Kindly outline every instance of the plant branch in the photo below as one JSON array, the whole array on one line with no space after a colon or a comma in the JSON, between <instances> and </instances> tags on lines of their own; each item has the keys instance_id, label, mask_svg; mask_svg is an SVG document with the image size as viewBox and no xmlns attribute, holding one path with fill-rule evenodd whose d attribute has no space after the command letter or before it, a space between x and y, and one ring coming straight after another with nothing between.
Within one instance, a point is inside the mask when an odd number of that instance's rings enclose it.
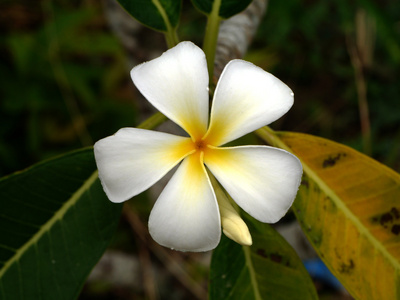
<instances>
[{"instance_id":1,"label":"plant branch","mask_svg":"<svg viewBox=\"0 0 400 300\"><path fill-rule=\"evenodd\" d=\"M267 8L268 0L254 0L244 11L222 22L219 31L214 64L214 78L215 82L221 74L223 69L228 62L233 59L241 58L246 54L248 47L252 40L255 34L261 20Z\"/></svg>"}]
</instances>

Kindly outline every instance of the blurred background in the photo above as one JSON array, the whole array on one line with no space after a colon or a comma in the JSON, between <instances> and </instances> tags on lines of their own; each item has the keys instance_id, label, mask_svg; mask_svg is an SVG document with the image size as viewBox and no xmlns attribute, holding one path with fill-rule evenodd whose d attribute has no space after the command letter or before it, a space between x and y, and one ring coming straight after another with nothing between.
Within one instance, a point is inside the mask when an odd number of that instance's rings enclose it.
<instances>
[{"instance_id":1,"label":"blurred background","mask_svg":"<svg viewBox=\"0 0 400 300\"><path fill-rule=\"evenodd\" d=\"M112 1L40 0L0 0L0 176L4 176L40 161L71 150L91 145L99 139L112 134L122 127L134 127L152 112L130 80L129 70L135 65L160 55L166 48L163 36L126 17ZM388 0L324 0L270 0L263 20L245 58L275 75L287 84L295 92L295 103L290 112L272 125L272 129L304 132L327 138L351 146L400 172L400 2ZM111 248L119 252L110 252L84 289L81 299L203 299L206 295L209 256L171 252L154 244L147 235L146 222L152 203L144 194L135 204L134 211L125 212L118 232ZM205 28L206 18L195 10L189 0L184 0L181 20L178 32L181 40L190 40L201 46ZM116 282L102 276L113 273L115 260L126 269ZM322 299L339 299L337 292L320 288Z\"/></svg>"}]
</instances>

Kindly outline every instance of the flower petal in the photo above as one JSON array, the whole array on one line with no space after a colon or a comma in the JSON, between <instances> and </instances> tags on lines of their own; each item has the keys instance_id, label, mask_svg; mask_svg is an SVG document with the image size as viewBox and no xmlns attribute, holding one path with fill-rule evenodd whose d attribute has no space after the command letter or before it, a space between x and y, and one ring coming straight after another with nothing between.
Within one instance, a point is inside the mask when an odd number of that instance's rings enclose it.
<instances>
[{"instance_id":1,"label":"flower petal","mask_svg":"<svg viewBox=\"0 0 400 300\"><path fill-rule=\"evenodd\" d=\"M189 153L192 151L192 143L189 138L181 137L165 133L135 128L122 128L115 135L99 140L94 146L94 150L96 162L99 171L99 175L103 188L111 202L122 202L146 190L160 179L177 164Z\"/></svg>"},{"instance_id":2,"label":"flower petal","mask_svg":"<svg viewBox=\"0 0 400 300\"><path fill-rule=\"evenodd\" d=\"M149 102L170 119L180 126L193 137L197 139L203 136L206 131L208 120L208 105L209 101L208 92L208 76L206 60L203 51L191 42L181 42L181 43L162 54L161 56L148 62L141 64L132 69L131 74L133 81L142 94L146 97Z\"/></svg>"},{"instance_id":3,"label":"flower petal","mask_svg":"<svg viewBox=\"0 0 400 300\"><path fill-rule=\"evenodd\" d=\"M216 199L210 182L201 158L199 154L195 153L185 158L165 188L156 202L151 212L149 220L149 230L151 235L155 241L164 246L174 249L184 251L207 251L216 247L220 239L221 231L220 217Z\"/></svg>"},{"instance_id":4,"label":"flower petal","mask_svg":"<svg viewBox=\"0 0 400 300\"><path fill-rule=\"evenodd\" d=\"M208 130L208 141L215 146L219 146L242 136L276 120L286 113L293 104L293 93L290 88L274 76L258 67L248 62L241 60L232 60L225 68L217 85L212 106L211 115L210 126Z\"/></svg>"},{"instance_id":5,"label":"flower petal","mask_svg":"<svg viewBox=\"0 0 400 300\"><path fill-rule=\"evenodd\" d=\"M209 149L204 157L204 161L207 166L221 184L240 207L256 219L262 222L270 223L274 223L283 217L292 204L301 181L302 170L302 166L297 157L281 149L265 146L242 146L238 147L216 148Z\"/></svg>"}]
</instances>

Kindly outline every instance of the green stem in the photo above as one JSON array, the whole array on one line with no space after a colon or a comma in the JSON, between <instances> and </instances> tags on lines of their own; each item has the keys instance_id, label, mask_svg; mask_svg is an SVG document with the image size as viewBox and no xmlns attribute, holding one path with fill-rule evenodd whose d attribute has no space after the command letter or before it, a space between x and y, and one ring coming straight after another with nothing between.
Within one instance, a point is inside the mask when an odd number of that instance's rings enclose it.
<instances>
[{"instance_id":1,"label":"green stem","mask_svg":"<svg viewBox=\"0 0 400 300\"><path fill-rule=\"evenodd\" d=\"M168 48L171 48L175 46L179 43L179 39L176 30L171 28L168 28L168 31L164 34L165 36L166 41Z\"/></svg>"},{"instance_id":2,"label":"green stem","mask_svg":"<svg viewBox=\"0 0 400 300\"><path fill-rule=\"evenodd\" d=\"M219 11L221 3L221 0L215 0L213 4L212 10L208 18L205 35L203 46L203 51L206 53L208 72L209 72L210 84L213 82L213 78L214 64L216 48L218 37L219 27L221 20L219 16Z\"/></svg>"},{"instance_id":3,"label":"green stem","mask_svg":"<svg viewBox=\"0 0 400 300\"><path fill-rule=\"evenodd\" d=\"M158 112L156 113L138 125L137 128L146 129L153 129L164 122L167 119L162 113Z\"/></svg>"}]
</instances>

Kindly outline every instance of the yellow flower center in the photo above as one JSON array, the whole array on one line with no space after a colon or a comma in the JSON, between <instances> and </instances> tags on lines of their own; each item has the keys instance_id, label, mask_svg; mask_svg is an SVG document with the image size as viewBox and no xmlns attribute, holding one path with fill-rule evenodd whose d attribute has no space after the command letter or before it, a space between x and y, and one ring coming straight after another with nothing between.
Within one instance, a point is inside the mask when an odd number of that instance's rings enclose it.
<instances>
[{"instance_id":1,"label":"yellow flower center","mask_svg":"<svg viewBox=\"0 0 400 300\"><path fill-rule=\"evenodd\" d=\"M193 149L195 152L200 154L203 153L202 155L206 155L206 153L208 153L212 152L213 147L210 143L209 140L210 140L207 135L205 135L201 138L198 138L193 141L193 140L191 141Z\"/></svg>"},{"instance_id":2,"label":"yellow flower center","mask_svg":"<svg viewBox=\"0 0 400 300\"><path fill-rule=\"evenodd\" d=\"M198 140L194 142L194 146L197 151L204 151L207 146L206 142L203 140Z\"/></svg>"}]
</instances>

